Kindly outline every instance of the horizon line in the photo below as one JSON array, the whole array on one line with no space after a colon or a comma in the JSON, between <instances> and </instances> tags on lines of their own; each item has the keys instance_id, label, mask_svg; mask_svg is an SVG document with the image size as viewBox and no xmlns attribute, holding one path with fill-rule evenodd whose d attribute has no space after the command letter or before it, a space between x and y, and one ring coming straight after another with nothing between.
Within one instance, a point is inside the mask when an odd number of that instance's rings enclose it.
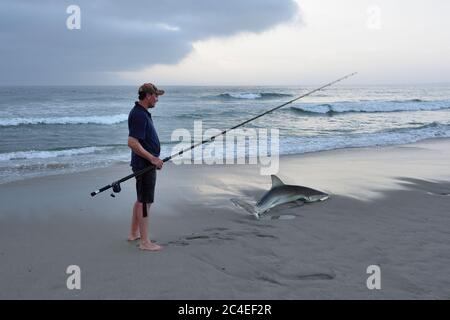
<instances>
[{"instance_id":1,"label":"horizon line","mask_svg":"<svg viewBox=\"0 0 450 320\"><path fill-rule=\"evenodd\" d=\"M158 83L157 86L174 87L285 87L308 86L319 86L324 83L314 83L292 84L180 84ZM64 87L87 86L94 87L92 86L101 87L128 87L140 86L141 83L132 84L126 83L128 84L0 84L0 87L21 87L19 86L28 87ZM358 84L354 83L350 84L342 83L338 85L342 86L409 86L432 85L450 85L450 82L416 82L412 83L360 83Z\"/></svg>"}]
</instances>

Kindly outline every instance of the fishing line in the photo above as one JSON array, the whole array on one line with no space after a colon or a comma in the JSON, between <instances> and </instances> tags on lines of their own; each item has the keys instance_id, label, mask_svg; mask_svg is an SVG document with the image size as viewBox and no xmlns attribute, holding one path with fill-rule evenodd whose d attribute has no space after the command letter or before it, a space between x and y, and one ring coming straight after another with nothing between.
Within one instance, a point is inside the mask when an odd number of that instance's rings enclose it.
<instances>
[{"instance_id":1,"label":"fishing line","mask_svg":"<svg viewBox=\"0 0 450 320\"><path fill-rule=\"evenodd\" d=\"M306 93L295 98L260 114L236 125L221 132L209 138L197 143L191 145L191 146L165 158L161 161L166 162L170 160L175 157L179 156L186 152L191 150L199 146L212 141L219 136L223 135L232 130L242 126L265 115L283 107L312 94L325 88L333 85L339 82L357 74L357 72L354 72L324 85ZM121 190L120 183L124 182L134 177L137 177L145 173L154 168L154 166L152 165L141 170L122 178L107 185L95 191L91 192L91 196L93 197L98 194L111 188L112 188L114 193L119 193ZM110 196L114 197L113 192Z\"/></svg>"}]
</instances>

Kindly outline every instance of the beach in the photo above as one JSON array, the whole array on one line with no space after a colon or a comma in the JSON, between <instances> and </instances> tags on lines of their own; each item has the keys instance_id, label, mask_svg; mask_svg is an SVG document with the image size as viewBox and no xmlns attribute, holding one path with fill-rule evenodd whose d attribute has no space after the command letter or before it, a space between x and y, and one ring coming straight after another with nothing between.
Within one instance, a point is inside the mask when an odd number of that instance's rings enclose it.
<instances>
[{"instance_id":1,"label":"beach","mask_svg":"<svg viewBox=\"0 0 450 320\"><path fill-rule=\"evenodd\" d=\"M161 252L145 252L138 249L138 242L126 242L135 194L134 180L122 183L122 192L112 199L107 191L91 199L90 192L130 173L130 167L125 163L82 172L46 176L0 184L0 299L340 299L450 299L450 139L442 138L401 145L363 148L352 148L281 156L278 176L287 184L308 186L331 194L330 200L300 206L292 204L274 208L259 220L233 203L232 198L254 203L270 188L270 177L261 175L257 165L177 165L169 163L159 172L155 200L150 213L151 239L164 247ZM75 264L81 269L81 290L68 290L66 268ZM368 277L367 268L372 265L379 266L381 271L381 289L369 290L366 283Z\"/></svg>"}]
</instances>

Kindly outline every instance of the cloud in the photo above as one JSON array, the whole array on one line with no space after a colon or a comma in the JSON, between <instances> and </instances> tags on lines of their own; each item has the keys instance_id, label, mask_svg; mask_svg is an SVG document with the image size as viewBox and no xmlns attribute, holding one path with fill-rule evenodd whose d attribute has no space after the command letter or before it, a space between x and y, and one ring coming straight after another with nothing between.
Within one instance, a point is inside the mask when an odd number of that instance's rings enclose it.
<instances>
[{"instance_id":1,"label":"cloud","mask_svg":"<svg viewBox=\"0 0 450 320\"><path fill-rule=\"evenodd\" d=\"M192 50L192 42L211 38L231 36L241 32L261 32L293 19L298 13L298 7L293 0L157 0L114 1L100 0L59 1L3 0L0 16L1 70L0 84L12 84L81 83L89 79L101 82L103 76L118 71L135 70L157 64L176 64ZM67 6L75 4L81 8L81 30L70 30L66 28Z\"/></svg>"}]
</instances>

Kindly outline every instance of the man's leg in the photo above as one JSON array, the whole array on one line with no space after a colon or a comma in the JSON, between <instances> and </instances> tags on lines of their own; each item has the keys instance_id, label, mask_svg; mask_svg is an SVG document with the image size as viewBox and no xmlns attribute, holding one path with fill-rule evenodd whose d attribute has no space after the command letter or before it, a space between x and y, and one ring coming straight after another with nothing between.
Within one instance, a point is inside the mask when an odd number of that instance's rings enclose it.
<instances>
[{"instance_id":1,"label":"man's leg","mask_svg":"<svg viewBox=\"0 0 450 320\"><path fill-rule=\"evenodd\" d=\"M142 204L137 201L136 201L133 207L133 211L132 215L131 226L130 234L128 238L129 241L133 241L138 239L140 238L139 231L139 212L142 212Z\"/></svg>"},{"instance_id":2,"label":"man's leg","mask_svg":"<svg viewBox=\"0 0 450 320\"><path fill-rule=\"evenodd\" d=\"M150 206L151 206L148 202L146 205L146 209L147 215L148 216L144 217L144 205L141 203L138 204L141 209L138 215L139 219L139 229L141 237L140 245L140 249L145 250L153 251L157 251L162 249L162 247L156 244L151 242L149 238L149 224Z\"/></svg>"}]
</instances>

